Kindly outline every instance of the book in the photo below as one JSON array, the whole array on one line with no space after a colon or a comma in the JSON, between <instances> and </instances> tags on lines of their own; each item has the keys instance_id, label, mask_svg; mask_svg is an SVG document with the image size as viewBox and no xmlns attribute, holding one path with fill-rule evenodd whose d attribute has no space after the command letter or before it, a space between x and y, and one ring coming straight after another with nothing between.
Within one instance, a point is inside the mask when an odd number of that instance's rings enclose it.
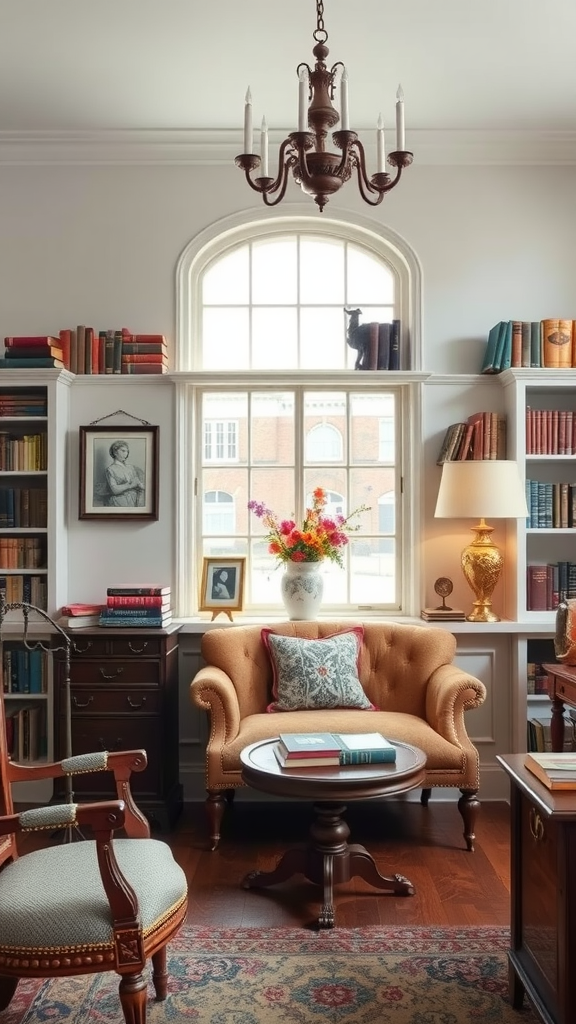
<instances>
[{"instance_id":1,"label":"book","mask_svg":"<svg viewBox=\"0 0 576 1024\"><path fill-rule=\"evenodd\" d=\"M87 615L100 614L104 608L104 604L88 603L72 603L61 608L61 615L71 617Z\"/></svg>"},{"instance_id":2,"label":"book","mask_svg":"<svg viewBox=\"0 0 576 1024\"><path fill-rule=\"evenodd\" d=\"M142 584L138 585L132 584L126 584L107 588L107 596L117 596L146 595L153 596L170 594L170 587L157 584Z\"/></svg>"},{"instance_id":3,"label":"book","mask_svg":"<svg viewBox=\"0 0 576 1024\"><path fill-rule=\"evenodd\" d=\"M323 767L327 766L340 767L340 759L339 754L333 755L327 755L321 754L309 757L305 756L294 758L290 758L284 755L281 750L279 744L275 744L273 749L280 767L294 769L310 767Z\"/></svg>"},{"instance_id":4,"label":"book","mask_svg":"<svg viewBox=\"0 0 576 1024\"><path fill-rule=\"evenodd\" d=\"M525 755L524 765L529 770L550 790L576 790L576 753L572 752L544 753L536 753L532 752Z\"/></svg>"},{"instance_id":5,"label":"book","mask_svg":"<svg viewBox=\"0 0 576 1024\"><path fill-rule=\"evenodd\" d=\"M172 615L149 617L112 617L108 615L101 615L97 624L101 626L105 626L117 628L133 627L138 628L144 627L149 628L162 628L171 622Z\"/></svg>"},{"instance_id":6,"label":"book","mask_svg":"<svg viewBox=\"0 0 576 1024\"><path fill-rule=\"evenodd\" d=\"M54 357L63 361L63 351L61 345L49 345L29 346L21 348L6 348L4 356L7 359L24 358L28 359L33 358L37 358Z\"/></svg>"},{"instance_id":7,"label":"book","mask_svg":"<svg viewBox=\"0 0 576 1024\"><path fill-rule=\"evenodd\" d=\"M169 607L170 603L168 595L139 595L123 596L117 595L107 597L106 604L108 608L158 608L165 610Z\"/></svg>"},{"instance_id":8,"label":"book","mask_svg":"<svg viewBox=\"0 0 576 1024\"><path fill-rule=\"evenodd\" d=\"M54 357L14 358L8 358L4 357L0 359L0 368L9 369L42 368L64 368L64 364L62 360L57 359Z\"/></svg>"},{"instance_id":9,"label":"book","mask_svg":"<svg viewBox=\"0 0 576 1024\"><path fill-rule=\"evenodd\" d=\"M499 334L504 322L501 321L489 330L484 357L481 368L481 373L486 374L492 374L496 372L496 366L495 359Z\"/></svg>"},{"instance_id":10,"label":"book","mask_svg":"<svg viewBox=\"0 0 576 1024\"><path fill-rule=\"evenodd\" d=\"M103 612L107 617L112 619L128 617L143 618L154 618L162 616L166 613L159 607L136 607L126 606L116 607L107 605Z\"/></svg>"},{"instance_id":11,"label":"book","mask_svg":"<svg viewBox=\"0 0 576 1024\"><path fill-rule=\"evenodd\" d=\"M388 322L379 323L378 344L378 354L377 369L389 370L390 357L390 345L391 329L392 325Z\"/></svg>"},{"instance_id":12,"label":"book","mask_svg":"<svg viewBox=\"0 0 576 1024\"><path fill-rule=\"evenodd\" d=\"M124 374L156 374L165 373L167 370L167 365L164 363L157 363L149 361L136 363L121 363L121 372Z\"/></svg>"},{"instance_id":13,"label":"book","mask_svg":"<svg viewBox=\"0 0 576 1024\"><path fill-rule=\"evenodd\" d=\"M424 608L421 612L421 617L426 621L465 621L465 614L463 610L456 609L430 608Z\"/></svg>"},{"instance_id":14,"label":"book","mask_svg":"<svg viewBox=\"0 0 576 1024\"><path fill-rule=\"evenodd\" d=\"M167 347L164 343L158 342L128 342L123 339L122 348L122 356L130 354L162 354L167 355Z\"/></svg>"},{"instance_id":15,"label":"book","mask_svg":"<svg viewBox=\"0 0 576 1024\"><path fill-rule=\"evenodd\" d=\"M19 348L32 347L44 345L60 345L60 338L53 336L10 336L4 338L4 343L6 348L16 347Z\"/></svg>"},{"instance_id":16,"label":"book","mask_svg":"<svg viewBox=\"0 0 576 1024\"><path fill-rule=\"evenodd\" d=\"M167 365L168 360L166 354L153 352L139 353L126 353L122 349L121 358L121 365L131 364L154 363ZM376 369L375 365L374 367L369 367Z\"/></svg>"},{"instance_id":17,"label":"book","mask_svg":"<svg viewBox=\"0 0 576 1024\"><path fill-rule=\"evenodd\" d=\"M306 759L314 765L320 761L334 763L342 766L375 763L394 763L396 759L396 747L380 733L352 734L318 732L301 734L279 734L278 751L287 764L283 766L303 766L302 761Z\"/></svg>"},{"instance_id":18,"label":"book","mask_svg":"<svg viewBox=\"0 0 576 1024\"><path fill-rule=\"evenodd\" d=\"M70 616L62 615L55 621L65 630L74 629L85 628L93 626L98 626L100 623L100 613L93 613L95 614L77 615Z\"/></svg>"},{"instance_id":19,"label":"book","mask_svg":"<svg viewBox=\"0 0 576 1024\"><path fill-rule=\"evenodd\" d=\"M390 343L388 369L396 371L401 368L400 346L401 342L401 321L395 318L392 322L390 332Z\"/></svg>"}]
</instances>

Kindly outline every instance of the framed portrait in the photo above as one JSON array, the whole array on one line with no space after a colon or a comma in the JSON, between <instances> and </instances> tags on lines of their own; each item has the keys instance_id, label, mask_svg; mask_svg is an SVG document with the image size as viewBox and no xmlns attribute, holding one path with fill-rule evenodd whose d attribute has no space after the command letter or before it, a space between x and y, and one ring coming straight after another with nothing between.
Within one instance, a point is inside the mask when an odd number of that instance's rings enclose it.
<instances>
[{"instance_id":1,"label":"framed portrait","mask_svg":"<svg viewBox=\"0 0 576 1024\"><path fill-rule=\"evenodd\" d=\"M201 583L199 609L204 611L209 610L216 614L220 611L228 612L241 610L243 606L245 570L246 557L205 557L203 561L202 579Z\"/></svg>"},{"instance_id":2,"label":"framed portrait","mask_svg":"<svg viewBox=\"0 0 576 1024\"><path fill-rule=\"evenodd\" d=\"M79 519L138 520L157 520L159 504L158 451L159 427L150 425L125 427L95 426L79 427L80 462Z\"/></svg>"}]
</instances>

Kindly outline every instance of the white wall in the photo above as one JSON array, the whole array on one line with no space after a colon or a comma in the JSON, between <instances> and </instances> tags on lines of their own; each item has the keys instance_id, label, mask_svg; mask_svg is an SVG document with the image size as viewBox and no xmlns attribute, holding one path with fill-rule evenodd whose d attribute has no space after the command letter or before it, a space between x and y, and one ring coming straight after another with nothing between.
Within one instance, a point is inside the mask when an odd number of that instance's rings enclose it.
<instances>
[{"instance_id":1,"label":"white wall","mask_svg":"<svg viewBox=\"0 0 576 1024\"><path fill-rule=\"evenodd\" d=\"M175 326L175 268L180 252L195 234L226 215L252 208L261 216L263 205L233 166L0 166L0 302L2 335L57 333L59 329L86 322L98 329L128 327L135 332L161 332L173 342ZM405 237L420 259L423 270L423 368L441 374L478 372L488 328L501 319L535 320L550 316L576 317L576 247L574 243L576 172L575 167L419 167L417 161L382 205L372 210L359 198L353 181L326 208L332 215L344 210L389 226ZM163 382L137 383L103 378L73 385L68 475L69 484L70 600L101 600L103 589L118 579L142 579L142 575L166 579L172 567L174 539L171 510L175 494L170 442L173 428L173 389ZM160 425L161 451L160 522L143 525L94 523L77 520L78 457L77 428L121 408ZM434 460L447 423L482 407L476 386L466 385L460 393L431 389L424 410L425 511L432 515L439 476ZM431 524L425 576L457 575L458 542L448 551L438 524ZM302 203L302 193L292 183L287 200ZM494 382L484 394L497 401ZM310 199L311 216L321 217Z\"/></svg>"}]
</instances>

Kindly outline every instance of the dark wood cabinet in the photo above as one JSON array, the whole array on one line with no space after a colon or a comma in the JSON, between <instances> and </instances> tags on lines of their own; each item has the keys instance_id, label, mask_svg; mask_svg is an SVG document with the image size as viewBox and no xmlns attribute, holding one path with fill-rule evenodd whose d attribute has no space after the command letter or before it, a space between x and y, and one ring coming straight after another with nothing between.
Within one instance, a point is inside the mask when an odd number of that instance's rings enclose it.
<instances>
[{"instance_id":1,"label":"dark wood cabinet","mask_svg":"<svg viewBox=\"0 0 576 1024\"><path fill-rule=\"evenodd\" d=\"M101 627L74 631L70 674L72 753L77 754L103 750L111 751L143 748L147 754L147 769L131 776L131 787L136 801L153 826L166 831L174 825L182 806L182 787L179 781L178 674L178 626L164 630L139 628L106 629ZM55 756L60 759L66 754L65 663L62 652L55 652ZM106 799L116 795L108 773L91 773L74 776L74 794L82 802ZM55 792L58 798L64 798L64 789Z\"/></svg>"},{"instance_id":2,"label":"dark wood cabinet","mask_svg":"<svg viewBox=\"0 0 576 1024\"><path fill-rule=\"evenodd\" d=\"M576 791L552 792L524 767L524 754L503 756L497 758L509 776L511 783L511 913L510 998L515 1009L521 1009L525 990L545 1024L573 1024L576 1019L576 976L574 972L576 949Z\"/></svg>"}]
</instances>

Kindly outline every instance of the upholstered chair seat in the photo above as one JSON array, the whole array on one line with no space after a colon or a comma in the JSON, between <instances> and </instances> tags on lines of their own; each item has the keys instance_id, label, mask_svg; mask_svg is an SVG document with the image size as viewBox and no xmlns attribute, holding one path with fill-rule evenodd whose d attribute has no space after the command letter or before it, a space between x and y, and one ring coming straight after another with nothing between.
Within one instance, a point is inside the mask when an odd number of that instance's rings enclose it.
<instances>
[{"instance_id":1,"label":"upholstered chair seat","mask_svg":"<svg viewBox=\"0 0 576 1024\"><path fill-rule=\"evenodd\" d=\"M381 732L386 738L414 744L426 753L426 780L421 802L427 804L432 787L456 787L461 793L458 805L464 824L466 847L473 851L475 821L479 807L479 755L467 732L464 714L482 704L487 693L482 682L454 664L456 638L443 628L374 621L359 623L292 621L268 626L225 626L205 632L201 650L205 663L191 683L191 700L209 715L209 737L206 752L207 810L211 849L217 848L225 802L242 785L240 751L250 743L288 733L317 731L345 733ZM277 637L316 641L359 628L359 652L353 673L346 661L347 650L331 652L332 661L325 666L315 663L316 675L307 672L305 644L285 654ZM333 695L316 683L322 675L338 680L349 674L349 687ZM282 668L287 671L288 683L280 693ZM347 707L333 705L346 701Z\"/></svg>"}]
</instances>

